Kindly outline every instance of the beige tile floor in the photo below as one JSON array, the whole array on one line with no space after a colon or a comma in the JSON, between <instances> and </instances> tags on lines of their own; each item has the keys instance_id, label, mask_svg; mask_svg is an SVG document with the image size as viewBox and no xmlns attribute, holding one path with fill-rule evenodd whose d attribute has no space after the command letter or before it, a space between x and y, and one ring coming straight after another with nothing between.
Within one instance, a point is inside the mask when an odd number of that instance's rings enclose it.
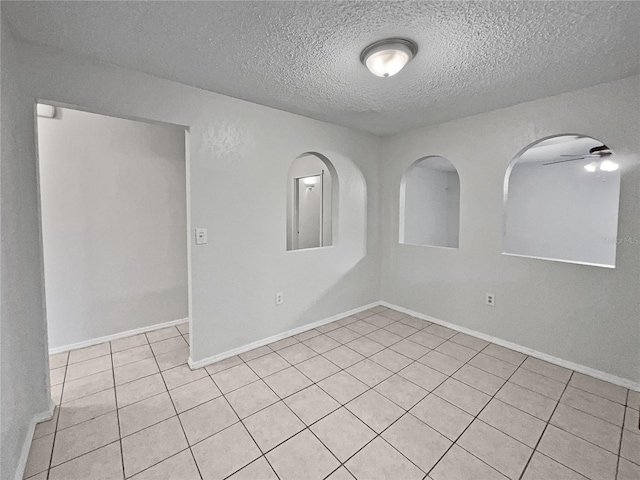
<instances>
[{"instance_id":1,"label":"beige tile floor","mask_svg":"<svg viewBox=\"0 0 640 480\"><path fill-rule=\"evenodd\" d=\"M192 372L187 366L189 333L185 324L51 357L52 394L58 406L53 420L37 425L25 477L37 479L271 479L292 480L332 479L455 480L474 479L571 480L576 479L621 480L640 479L639 394L383 307L375 308Z\"/></svg>"}]
</instances>

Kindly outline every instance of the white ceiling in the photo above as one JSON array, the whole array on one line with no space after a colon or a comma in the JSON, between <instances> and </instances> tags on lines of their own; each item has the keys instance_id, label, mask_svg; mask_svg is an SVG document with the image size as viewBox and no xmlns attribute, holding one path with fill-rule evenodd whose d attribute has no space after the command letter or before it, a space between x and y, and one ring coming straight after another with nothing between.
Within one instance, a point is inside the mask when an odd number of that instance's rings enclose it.
<instances>
[{"instance_id":1,"label":"white ceiling","mask_svg":"<svg viewBox=\"0 0 640 480\"><path fill-rule=\"evenodd\" d=\"M640 44L640 2L551 2L529 1L487 2L203 2L2 2L2 12L18 40L47 45L223 94L380 135L386 135L621 78L638 73ZM395 36L411 38L420 46L416 58L397 76L387 79L373 77L359 61L360 51L372 41Z\"/></svg>"}]
</instances>

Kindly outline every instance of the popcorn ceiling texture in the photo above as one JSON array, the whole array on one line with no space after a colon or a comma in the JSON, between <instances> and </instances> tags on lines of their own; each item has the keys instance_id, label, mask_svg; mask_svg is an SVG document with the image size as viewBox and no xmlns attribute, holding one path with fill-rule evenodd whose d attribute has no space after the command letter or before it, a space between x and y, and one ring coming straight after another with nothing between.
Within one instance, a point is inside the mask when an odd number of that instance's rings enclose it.
<instances>
[{"instance_id":1,"label":"popcorn ceiling texture","mask_svg":"<svg viewBox=\"0 0 640 480\"><path fill-rule=\"evenodd\" d=\"M626 77L638 73L640 2L285 2L242 2L2 2L2 10L17 40L47 45L215 92L380 135L387 135ZM372 76L359 61L360 51L375 40L396 36L409 37L419 44L418 56L398 75L387 80Z\"/></svg>"}]
</instances>

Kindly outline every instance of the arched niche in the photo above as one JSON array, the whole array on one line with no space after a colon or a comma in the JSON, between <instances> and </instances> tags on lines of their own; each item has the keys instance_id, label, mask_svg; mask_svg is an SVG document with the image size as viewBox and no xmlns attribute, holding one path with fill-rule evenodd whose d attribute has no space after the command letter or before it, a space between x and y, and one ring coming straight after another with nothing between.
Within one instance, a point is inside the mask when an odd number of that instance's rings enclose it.
<instances>
[{"instance_id":1,"label":"arched niche","mask_svg":"<svg viewBox=\"0 0 640 480\"><path fill-rule=\"evenodd\" d=\"M325 156L315 152L308 152L299 156L294 160L289 168L287 185L287 250L296 250L325 247L337 244L338 235L338 212L339 184L336 170L330 160Z\"/></svg>"},{"instance_id":2,"label":"arched niche","mask_svg":"<svg viewBox=\"0 0 640 480\"><path fill-rule=\"evenodd\" d=\"M454 165L444 157L438 156L428 156L418 160L411 164L402 177L400 189L400 209L399 242L405 244L457 248L459 243L460 193L460 185L458 173Z\"/></svg>"},{"instance_id":3,"label":"arched niche","mask_svg":"<svg viewBox=\"0 0 640 480\"><path fill-rule=\"evenodd\" d=\"M614 152L601 141L588 136L576 134L562 134L544 138L532 143L517 154L508 167L504 182L504 216L502 253L512 255L614 268L615 264L620 179L619 160Z\"/></svg>"}]
</instances>

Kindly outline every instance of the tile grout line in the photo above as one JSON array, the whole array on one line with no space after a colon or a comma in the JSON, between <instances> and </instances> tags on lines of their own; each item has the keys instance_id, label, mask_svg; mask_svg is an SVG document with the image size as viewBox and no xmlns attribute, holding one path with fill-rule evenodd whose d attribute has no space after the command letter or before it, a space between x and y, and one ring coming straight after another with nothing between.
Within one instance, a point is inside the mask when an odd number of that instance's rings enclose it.
<instances>
[{"instance_id":1,"label":"tile grout line","mask_svg":"<svg viewBox=\"0 0 640 480\"><path fill-rule=\"evenodd\" d=\"M619 471L621 454L622 443L624 434L625 425L627 409L626 404L628 404L628 399L630 395L629 390L627 390L627 395L625 399L625 407L624 409L622 423L620 439L618 446L618 452L617 456L616 465L615 477L617 480Z\"/></svg>"}]
</instances>

